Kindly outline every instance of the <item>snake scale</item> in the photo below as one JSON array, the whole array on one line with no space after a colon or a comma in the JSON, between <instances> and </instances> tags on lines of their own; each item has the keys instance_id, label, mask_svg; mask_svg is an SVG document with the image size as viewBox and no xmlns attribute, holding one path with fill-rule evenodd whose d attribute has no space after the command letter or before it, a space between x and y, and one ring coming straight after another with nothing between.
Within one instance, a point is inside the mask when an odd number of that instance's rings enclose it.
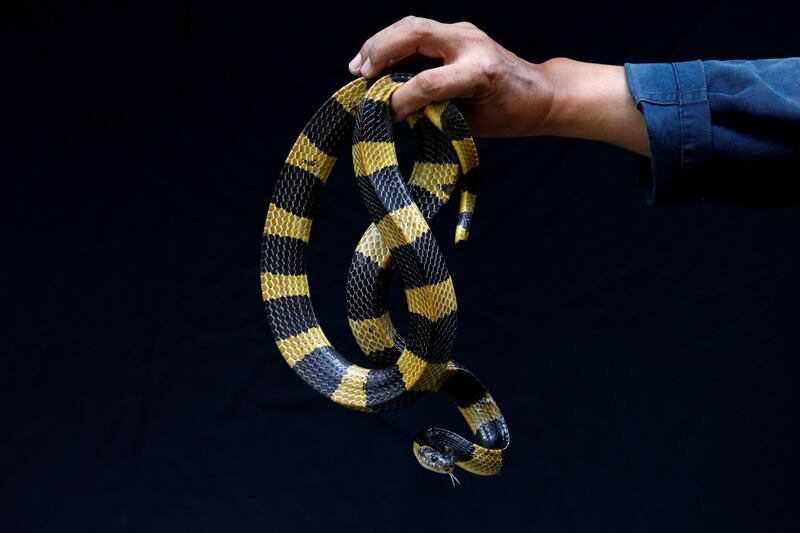
<instances>
[{"instance_id":1,"label":"snake scale","mask_svg":"<svg viewBox=\"0 0 800 533\"><path fill-rule=\"evenodd\" d=\"M498 406L474 374L450 358L455 339L457 306L453 283L428 222L449 200L459 178L463 179L455 241L461 244L468 239L474 205L478 160L475 145L463 116L454 104L446 101L432 104L406 118L414 133L416 152L414 167L407 183L400 172L395 149L389 102L392 93L414 75L394 72L376 80L357 78L334 93L316 112L296 140L278 177L266 217L261 248L260 280L266 318L284 360L309 386L338 404L356 410L376 412L405 406L427 392L439 391L452 398L473 433L474 442L446 429L433 428L420 432L413 441L413 453L423 468L452 476L455 465L479 475L498 475L504 464L509 443L509 430ZM358 243L349 270L346 289L348 322L360 348L376 367L367 368L351 363L331 345L314 313L307 276L307 254L315 203L336 161L339 147L351 137L353 162L358 187L372 221ZM400 337L389 316L388 292L392 271L400 270L409 314L407 338Z\"/></svg>"}]
</instances>

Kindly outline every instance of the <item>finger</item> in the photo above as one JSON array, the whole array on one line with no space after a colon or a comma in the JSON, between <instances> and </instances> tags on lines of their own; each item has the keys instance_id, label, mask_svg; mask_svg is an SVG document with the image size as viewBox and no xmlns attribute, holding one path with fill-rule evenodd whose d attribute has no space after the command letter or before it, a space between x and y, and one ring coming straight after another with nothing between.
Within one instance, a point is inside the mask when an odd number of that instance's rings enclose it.
<instances>
[{"instance_id":1,"label":"finger","mask_svg":"<svg viewBox=\"0 0 800 533\"><path fill-rule=\"evenodd\" d=\"M407 17L381 30L365 42L349 66L351 73L368 77L379 73L393 60L398 60L417 53L434 58L446 59L450 58L455 50L454 37L455 29L445 24L429 19L418 17Z\"/></svg>"},{"instance_id":2,"label":"finger","mask_svg":"<svg viewBox=\"0 0 800 533\"><path fill-rule=\"evenodd\" d=\"M466 98L473 97L485 88L485 79L481 74L481 70L475 65L466 62L446 65L421 72L397 89L391 96L390 103L393 121L397 122L404 120L407 116L433 102L448 100L458 98Z\"/></svg>"}]
</instances>

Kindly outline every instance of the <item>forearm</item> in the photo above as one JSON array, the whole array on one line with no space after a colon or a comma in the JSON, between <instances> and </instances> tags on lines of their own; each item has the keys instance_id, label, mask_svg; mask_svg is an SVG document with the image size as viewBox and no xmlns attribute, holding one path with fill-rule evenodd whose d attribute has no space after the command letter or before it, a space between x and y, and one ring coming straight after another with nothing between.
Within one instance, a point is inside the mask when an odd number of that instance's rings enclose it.
<instances>
[{"instance_id":1,"label":"forearm","mask_svg":"<svg viewBox=\"0 0 800 533\"><path fill-rule=\"evenodd\" d=\"M588 63L562 58L555 58L536 66L550 82L553 92L552 104L546 118L533 133L541 135L550 135L603 141L648 156L650 152L644 116L638 111L628 88L623 67Z\"/></svg>"}]
</instances>

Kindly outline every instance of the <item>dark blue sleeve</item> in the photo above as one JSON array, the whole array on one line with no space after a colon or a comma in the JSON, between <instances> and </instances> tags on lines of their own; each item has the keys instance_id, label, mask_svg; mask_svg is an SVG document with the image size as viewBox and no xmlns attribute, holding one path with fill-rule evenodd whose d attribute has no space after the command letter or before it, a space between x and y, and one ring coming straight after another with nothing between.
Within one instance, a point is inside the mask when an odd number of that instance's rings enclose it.
<instances>
[{"instance_id":1,"label":"dark blue sleeve","mask_svg":"<svg viewBox=\"0 0 800 533\"><path fill-rule=\"evenodd\" d=\"M701 202L732 203L756 208L800 204L800 57L778 59L707 61L624 65L629 91L645 118L652 158L635 155L639 178L649 205Z\"/></svg>"}]
</instances>

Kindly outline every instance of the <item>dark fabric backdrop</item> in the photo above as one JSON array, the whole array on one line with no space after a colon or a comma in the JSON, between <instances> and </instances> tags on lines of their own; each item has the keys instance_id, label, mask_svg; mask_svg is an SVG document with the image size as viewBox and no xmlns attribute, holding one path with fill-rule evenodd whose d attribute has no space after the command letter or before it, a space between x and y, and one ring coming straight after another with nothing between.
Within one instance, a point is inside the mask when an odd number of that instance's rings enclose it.
<instances>
[{"instance_id":1,"label":"dark fabric backdrop","mask_svg":"<svg viewBox=\"0 0 800 533\"><path fill-rule=\"evenodd\" d=\"M341 3L329 10L293 4L172 3L4 4L0 18L0 204L2 240L2 350L0 354L0 532L511 531L576 532L789 531L797 520L798 297L797 210L698 205L648 208L638 185L631 154L596 143L551 138L479 141L484 176L471 243L463 252L452 249L453 205L434 224L455 281L460 311L456 358L475 370L497 398L511 427L513 453L506 474L491 480L463 474L461 488L419 468L410 451L415 432L434 424L465 431L465 425L447 399L432 396L402 411L374 416L345 410L314 394L284 364L263 321L258 269L261 228L274 181L297 133L325 98L351 78L345 67L366 37L407 13L476 23L511 50L534 62L560 55L607 63L797 56L797 17L777 3L700 2L674 2L439 5ZM359 361L344 315L344 281L353 246L368 222L345 152L320 203L311 246L311 285L318 313L335 345ZM393 300L400 321L404 303L397 283Z\"/></svg>"}]
</instances>

